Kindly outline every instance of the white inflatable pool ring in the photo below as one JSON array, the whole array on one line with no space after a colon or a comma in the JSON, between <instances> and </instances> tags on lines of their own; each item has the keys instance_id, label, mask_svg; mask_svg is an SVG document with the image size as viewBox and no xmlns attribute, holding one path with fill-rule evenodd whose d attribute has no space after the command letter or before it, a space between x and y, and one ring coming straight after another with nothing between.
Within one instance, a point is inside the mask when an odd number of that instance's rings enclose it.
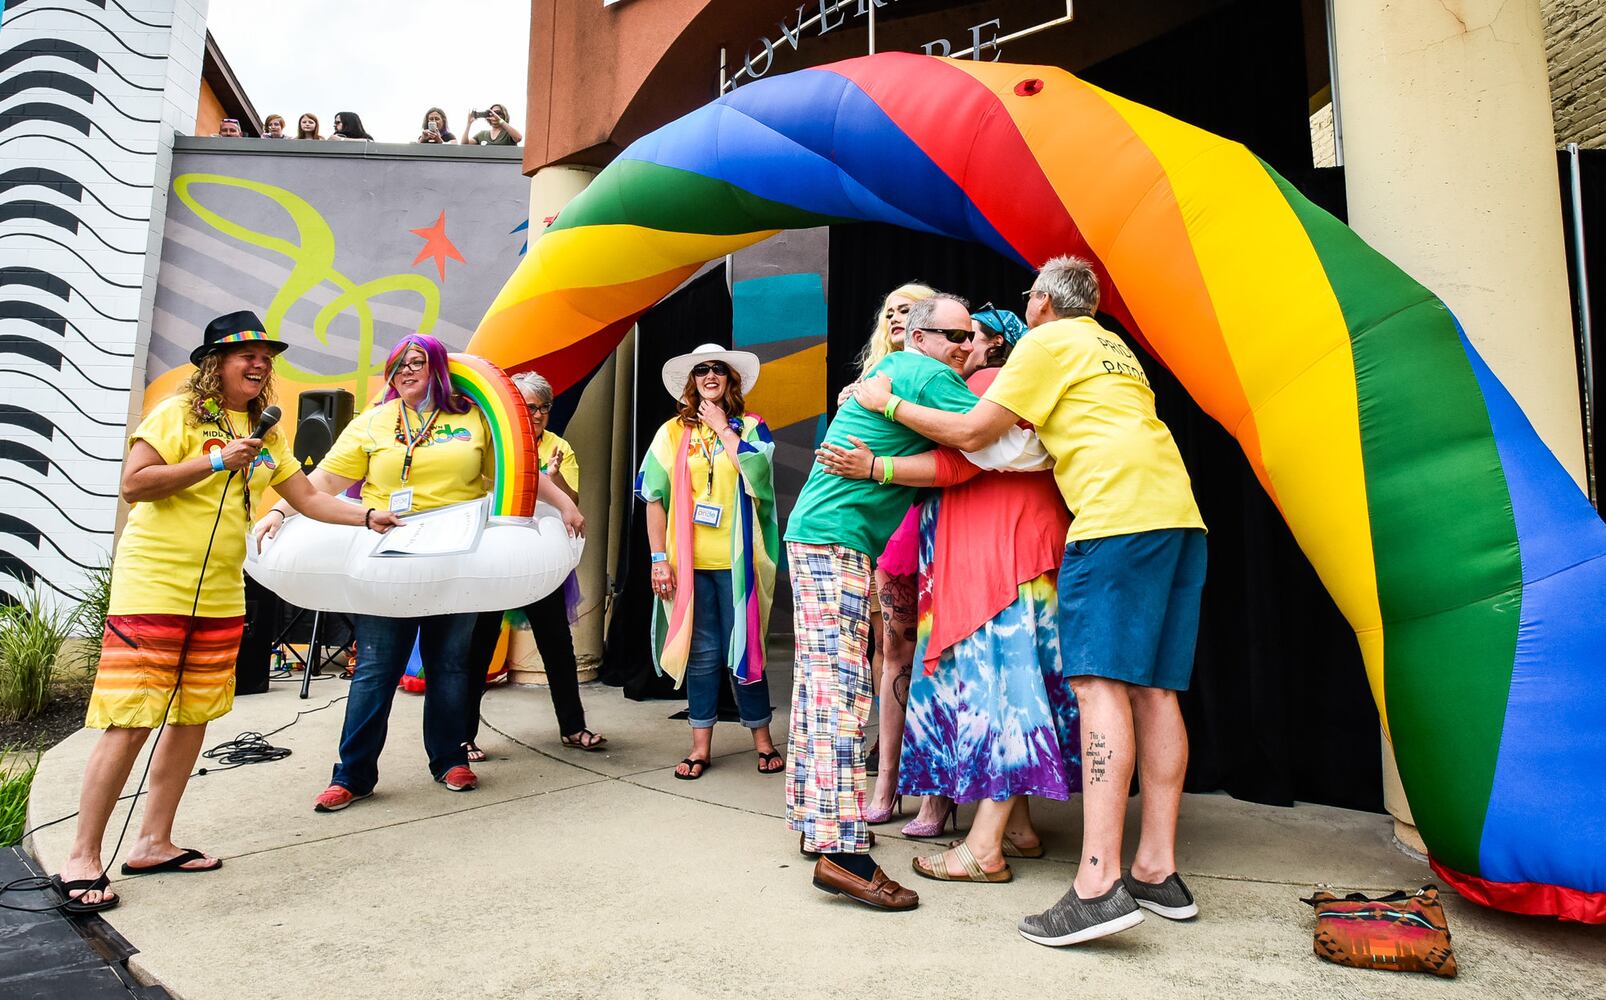
<instances>
[{"instance_id":1,"label":"white inflatable pool ring","mask_svg":"<svg viewBox=\"0 0 1606 1000\"><path fill-rule=\"evenodd\" d=\"M491 516L472 551L448 555L375 556L384 536L359 526L334 525L299 516L290 518L258 553L254 540L247 540L246 573L293 606L319 611L403 617L522 608L556 590L578 564L584 545L584 538L570 537L555 509L542 503L531 518Z\"/></svg>"}]
</instances>

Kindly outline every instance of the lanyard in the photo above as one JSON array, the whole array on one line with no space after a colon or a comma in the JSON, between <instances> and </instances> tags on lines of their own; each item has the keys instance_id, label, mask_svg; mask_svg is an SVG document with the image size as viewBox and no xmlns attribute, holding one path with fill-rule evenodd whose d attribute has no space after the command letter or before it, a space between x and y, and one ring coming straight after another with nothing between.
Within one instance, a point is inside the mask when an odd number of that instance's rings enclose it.
<instances>
[{"instance_id":1,"label":"lanyard","mask_svg":"<svg viewBox=\"0 0 1606 1000\"><path fill-rule=\"evenodd\" d=\"M256 462L255 459L247 466L242 477L243 497L246 521L248 525L252 520L252 510L250 490L250 480L255 470ZM228 435L231 441L239 438L238 433L234 430L226 412L220 409L217 423Z\"/></svg>"},{"instance_id":2,"label":"lanyard","mask_svg":"<svg viewBox=\"0 0 1606 1000\"><path fill-rule=\"evenodd\" d=\"M407 415L408 406L398 400L400 419L403 432L401 436L405 451L400 478L403 483L408 481L416 447L427 438L440 412L439 408L435 409L416 434L411 431Z\"/></svg>"},{"instance_id":3,"label":"lanyard","mask_svg":"<svg viewBox=\"0 0 1606 1000\"><path fill-rule=\"evenodd\" d=\"M703 432L703 428L699 427L695 429L698 448L707 466L707 477L705 490L703 496L711 498L713 494L713 489L715 473L715 457Z\"/></svg>"}]
</instances>

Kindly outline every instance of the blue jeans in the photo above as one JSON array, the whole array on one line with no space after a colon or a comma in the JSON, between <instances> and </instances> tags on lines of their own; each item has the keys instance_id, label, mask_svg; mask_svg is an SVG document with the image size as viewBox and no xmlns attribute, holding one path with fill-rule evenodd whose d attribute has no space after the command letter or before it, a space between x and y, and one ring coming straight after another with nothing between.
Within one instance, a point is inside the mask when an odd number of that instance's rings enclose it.
<instances>
[{"instance_id":1,"label":"blue jeans","mask_svg":"<svg viewBox=\"0 0 1606 1000\"><path fill-rule=\"evenodd\" d=\"M711 729L717 720L719 686L729 674L728 663L730 638L734 623L731 572L727 570L696 570L693 615L693 630L688 658L686 678L689 721L694 729ZM742 724L751 730L768 726L772 716L767 677L755 683L735 685L735 693Z\"/></svg>"},{"instance_id":2,"label":"blue jeans","mask_svg":"<svg viewBox=\"0 0 1606 1000\"><path fill-rule=\"evenodd\" d=\"M454 766L466 765L467 715L472 698L469 657L470 642L477 614L463 613L408 619L353 614L358 660L356 670L350 683L338 764L333 768L332 782L360 795L371 793L378 780L378 759L386 741L390 709L416 640L426 675L423 738L432 776L438 780Z\"/></svg>"}]
</instances>

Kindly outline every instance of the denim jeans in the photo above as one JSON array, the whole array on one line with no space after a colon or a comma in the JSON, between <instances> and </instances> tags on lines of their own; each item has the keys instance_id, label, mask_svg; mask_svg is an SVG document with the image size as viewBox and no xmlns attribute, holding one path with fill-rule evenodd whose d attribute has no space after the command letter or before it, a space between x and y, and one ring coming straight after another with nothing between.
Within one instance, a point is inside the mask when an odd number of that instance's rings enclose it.
<instances>
[{"instance_id":1,"label":"denim jeans","mask_svg":"<svg viewBox=\"0 0 1606 1000\"><path fill-rule=\"evenodd\" d=\"M692 728L711 729L717 720L719 687L729 677L728 662L730 638L733 626L732 586L730 570L696 570L693 612L693 627L686 674L689 719ZM735 684L735 693L742 724L751 730L768 726L772 715L767 677L753 684Z\"/></svg>"},{"instance_id":2,"label":"denim jeans","mask_svg":"<svg viewBox=\"0 0 1606 1000\"><path fill-rule=\"evenodd\" d=\"M370 793L378 781L378 760L388 733L388 718L395 693L417 640L426 677L422 736L432 776L439 780L451 767L467 764L463 743L467 738L466 717L471 694L469 679L469 646L477 614L463 613L403 619L353 614L359 661L350 684L340 747L340 761L333 769L332 782L360 795Z\"/></svg>"},{"instance_id":3,"label":"denim jeans","mask_svg":"<svg viewBox=\"0 0 1606 1000\"><path fill-rule=\"evenodd\" d=\"M577 677L578 669L562 587L521 610L530 623L534 641L540 654L558 724L559 734L563 736L573 735L587 728ZM474 635L471 662L476 665L470 673L471 695L468 710L469 739L477 739L480 721L479 705L485 690L485 681L500 633L504 612L480 612Z\"/></svg>"}]
</instances>

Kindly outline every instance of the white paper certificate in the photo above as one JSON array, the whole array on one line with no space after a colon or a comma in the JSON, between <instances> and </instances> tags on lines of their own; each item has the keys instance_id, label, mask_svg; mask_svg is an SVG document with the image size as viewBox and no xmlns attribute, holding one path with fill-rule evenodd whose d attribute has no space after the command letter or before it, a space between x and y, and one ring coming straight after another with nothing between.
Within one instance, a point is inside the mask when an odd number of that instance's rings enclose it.
<instances>
[{"instance_id":1,"label":"white paper certificate","mask_svg":"<svg viewBox=\"0 0 1606 1000\"><path fill-rule=\"evenodd\" d=\"M476 546L487 521L488 503L486 497L476 500L407 516L402 525L384 534L372 554L379 557L439 556L471 552Z\"/></svg>"}]
</instances>

